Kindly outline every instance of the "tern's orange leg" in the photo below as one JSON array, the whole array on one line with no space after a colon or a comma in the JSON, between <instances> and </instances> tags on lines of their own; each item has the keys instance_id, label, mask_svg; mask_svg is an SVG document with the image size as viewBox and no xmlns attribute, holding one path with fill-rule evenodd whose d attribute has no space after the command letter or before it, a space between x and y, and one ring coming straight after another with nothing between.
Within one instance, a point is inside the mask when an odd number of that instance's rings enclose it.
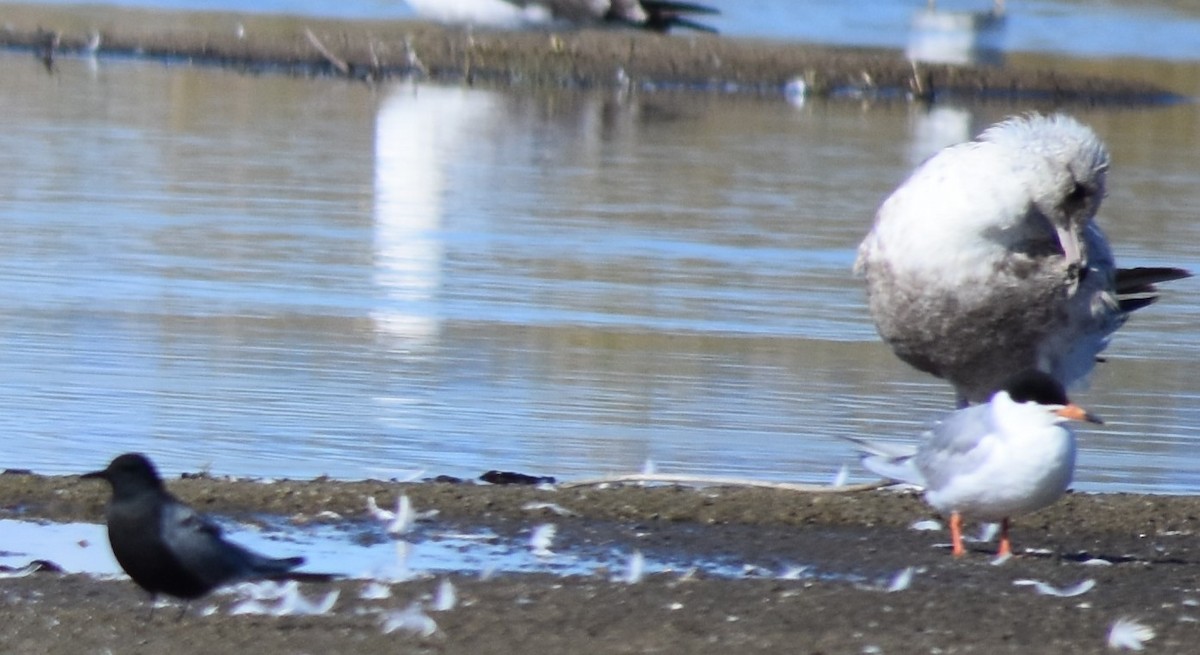
<instances>
[{"instance_id":1,"label":"tern's orange leg","mask_svg":"<svg viewBox=\"0 0 1200 655\"><path fill-rule=\"evenodd\" d=\"M1009 519L1007 518L1002 519L999 547L997 554L1000 557L1008 557L1012 555L1012 549L1009 534Z\"/></svg>"},{"instance_id":2,"label":"tern's orange leg","mask_svg":"<svg viewBox=\"0 0 1200 655\"><path fill-rule=\"evenodd\" d=\"M965 554L965 550L963 546L962 531L962 522L961 515L956 511L952 511L950 519L950 524L952 544L952 555L959 558Z\"/></svg>"}]
</instances>

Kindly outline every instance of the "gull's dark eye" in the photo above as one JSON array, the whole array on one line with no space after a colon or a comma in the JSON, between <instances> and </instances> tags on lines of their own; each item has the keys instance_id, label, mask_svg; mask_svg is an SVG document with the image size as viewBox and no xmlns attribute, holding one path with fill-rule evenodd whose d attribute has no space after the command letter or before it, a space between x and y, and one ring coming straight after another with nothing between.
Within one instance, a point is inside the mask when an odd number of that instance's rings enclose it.
<instances>
[{"instance_id":1,"label":"gull's dark eye","mask_svg":"<svg viewBox=\"0 0 1200 655\"><path fill-rule=\"evenodd\" d=\"M1083 185L1077 182L1076 182L1071 190L1067 195L1065 199L1066 203L1071 204L1079 204L1083 202L1088 193L1087 188Z\"/></svg>"}]
</instances>

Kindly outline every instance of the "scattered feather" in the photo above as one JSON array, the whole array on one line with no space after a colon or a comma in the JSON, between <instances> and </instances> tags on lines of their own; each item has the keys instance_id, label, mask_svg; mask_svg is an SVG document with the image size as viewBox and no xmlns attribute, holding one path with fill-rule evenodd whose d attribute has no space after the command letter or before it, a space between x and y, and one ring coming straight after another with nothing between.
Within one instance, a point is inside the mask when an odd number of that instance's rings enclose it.
<instances>
[{"instance_id":1,"label":"scattered feather","mask_svg":"<svg viewBox=\"0 0 1200 655\"><path fill-rule=\"evenodd\" d=\"M630 557L626 567L625 573L614 580L628 584L635 584L639 583L643 580L645 573L645 559L643 554L639 551L635 550Z\"/></svg>"},{"instance_id":2,"label":"scattered feather","mask_svg":"<svg viewBox=\"0 0 1200 655\"><path fill-rule=\"evenodd\" d=\"M391 597L392 593L390 585L385 584L377 581L370 581L364 586L359 595L359 598L365 600L379 600Z\"/></svg>"},{"instance_id":3,"label":"scattered feather","mask_svg":"<svg viewBox=\"0 0 1200 655\"><path fill-rule=\"evenodd\" d=\"M554 524L541 524L534 528L530 538L529 545L534 555L541 557L550 557L555 554L550 550L550 546L558 530Z\"/></svg>"},{"instance_id":4,"label":"scattered feather","mask_svg":"<svg viewBox=\"0 0 1200 655\"><path fill-rule=\"evenodd\" d=\"M309 600L299 590L299 585L295 580L282 584L270 581L255 583L245 583L238 587L247 597L229 610L231 615L254 614L277 616L321 615L328 613L335 604L340 592L336 590L331 591L318 601Z\"/></svg>"},{"instance_id":5,"label":"scattered feather","mask_svg":"<svg viewBox=\"0 0 1200 655\"><path fill-rule=\"evenodd\" d=\"M832 482L832 487L841 487L847 484L849 477L849 469L847 465L843 464L834 476Z\"/></svg>"},{"instance_id":6,"label":"scattered feather","mask_svg":"<svg viewBox=\"0 0 1200 655\"><path fill-rule=\"evenodd\" d=\"M779 576L780 579L787 580L797 580L806 577L811 567L806 565L788 565Z\"/></svg>"},{"instance_id":7,"label":"scattered feather","mask_svg":"<svg viewBox=\"0 0 1200 655\"><path fill-rule=\"evenodd\" d=\"M438 628L437 624L423 609L419 602L414 602L404 609L385 614L383 620L382 633L389 634L399 630L427 637L431 636L437 632Z\"/></svg>"},{"instance_id":8,"label":"scattered feather","mask_svg":"<svg viewBox=\"0 0 1200 655\"><path fill-rule=\"evenodd\" d=\"M560 516L577 516L578 514L555 503L547 502L530 502L521 507L527 511L548 510Z\"/></svg>"},{"instance_id":9,"label":"scattered feather","mask_svg":"<svg viewBox=\"0 0 1200 655\"><path fill-rule=\"evenodd\" d=\"M999 531L1000 526L996 523L985 523L980 525L978 534L973 537L964 535L964 541L972 543L989 543L995 538Z\"/></svg>"},{"instance_id":10,"label":"scattered feather","mask_svg":"<svg viewBox=\"0 0 1200 655\"><path fill-rule=\"evenodd\" d=\"M373 496L367 498L367 512L378 521L387 524L386 531L390 536L399 536L407 533L415 522L415 518L410 501L406 494L400 494L397 498L396 511L381 510Z\"/></svg>"},{"instance_id":11,"label":"scattered feather","mask_svg":"<svg viewBox=\"0 0 1200 655\"><path fill-rule=\"evenodd\" d=\"M1081 562L1082 565L1087 566L1111 566L1114 564L1110 561L1102 558L1091 558Z\"/></svg>"},{"instance_id":12,"label":"scattered feather","mask_svg":"<svg viewBox=\"0 0 1200 655\"><path fill-rule=\"evenodd\" d=\"M930 519L918 521L910 525L910 529L917 531L939 531L943 529L942 525L939 521Z\"/></svg>"},{"instance_id":13,"label":"scattered feather","mask_svg":"<svg viewBox=\"0 0 1200 655\"><path fill-rule=\"evenodd\" d=\"M1047 583L1041 581L1029 579L1020 579L1013 582L1014 585L1021 586L1033 586L1035 590L1038 594L1058 597L1072 597L1081 595L1091 590L1096 584L1095 579L1087 579L1075 585L1061 589L1056 588Z\"/></svg>"},{"instance_id":14,"label":"scattered feather","mask_svg":"<svg viewBox=\"0 0 1200 655\"><path fill-rule=\"evenodd\" d=\"M448 611L455 608L458 602L456 588L448 578L443 578L439 584L434 596L431 609L434 611Z\"/></svg>"},{"instance_id":15,"label":"scattered feather","mask_svg":"<svg viewBox=\"0 0 1200 655\"><path fill-rule=\"evenodd\" d=\"M366 502L368 514L377 521L386 523L395 519L395 513L379 507L374 496L368 496Z\"/></svg>"},{"instance_id":16,"label":"scattered feather","mask_svg":"<svg viewBox=\"0 0 1200 655\"><path fill-rule=\"evenodd\" d=\"M205 617L212 616L218 611L218 607L215 605L208 605L201 610L199 614L200 616Z\"/></svg>"},{"instance_id":17,"label":"scattered feather","mask_svg":"<svg viewBox=\"0 0 1200 655\"><path fill-rule=\"evenodd\" d=\"M1154 638L1156 634L1153 628L1126 617L1122 617L1113 623L1109 632L1107 642L1109 648L1137 651L1143 650L1144 643Z\"/></svg>"},{"instance_id":18,"label":"scattered feather","mask_svg":"<svg viewBox=\"0 0 1200 655\"><path fill-rule=\"evenodd\" d=\"M902 591L908 589L911 585L912 580L915 573L915 568L910 566L902 570L895 574L886 589L888 593Z\"/></svg>"},{"instance_id":19,"label":"scattered feather","mask_svg":"<svg viewBox=\"0 0 1200 655\"><path fill-rule=\"evenodd\" d=\"M1009 551L1008 553L998 554L989 563L994 566L998 566L1006 563L1013 558L1013 554Z\"/></svg>"}]
</instances>

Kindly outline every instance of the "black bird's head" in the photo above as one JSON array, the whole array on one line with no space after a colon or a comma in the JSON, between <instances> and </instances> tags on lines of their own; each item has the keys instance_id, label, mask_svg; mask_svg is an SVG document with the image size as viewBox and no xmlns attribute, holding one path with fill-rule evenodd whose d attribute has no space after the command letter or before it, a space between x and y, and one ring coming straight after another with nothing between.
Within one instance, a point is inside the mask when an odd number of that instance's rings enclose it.
<instances>
[{"instance_id":1,"label":"black bird's head","mask_svg":"<svg viewBox=\"0 0 1200 655\"><path fill-rule=\"evenodd\" d=\"M135 492L150 489L161 489L163 485L160 476L151 461L145 456L139 453L127 453L119 456L111 461L107 468L83 474L81 478L96 478L106 480L112 486L114 493Z\"/></svg>"}]
</instances>

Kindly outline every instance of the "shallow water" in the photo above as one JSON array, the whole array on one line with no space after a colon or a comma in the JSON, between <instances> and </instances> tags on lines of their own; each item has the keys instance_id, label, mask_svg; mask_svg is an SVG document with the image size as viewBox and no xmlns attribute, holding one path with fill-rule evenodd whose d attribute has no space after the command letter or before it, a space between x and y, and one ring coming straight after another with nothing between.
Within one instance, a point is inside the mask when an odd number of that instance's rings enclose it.
<instances>
[{"instance_id":1,"label":"shallow water","mask_svg":"<svg viewBox=\"0 0 1200 655\"><path fill-rule=\"evenodd\" d=\"M303 556L306 562L299 570L359 579L400 582L448 573L486 576L509 573L552 573L558 575L584 575L607 574L617 580L632 574L674 573L725 577L802 575L808 568L799 566L777 570L715 558L701 558L678 552L666 557L644 556L640 552L600 546L562 545L551 536L545 543L532 544L532 533L553 523L531 523L529 529L516 536L503 537L483 528L459 531L442 526L423 526L401 539L388 538L381 526L353 522L332 526L289 527L285 530L227 523L225 537L234 543L273 557ZM35 560L50 561L65 572L107 576L124 576L109 547L105 527L101 524L36 522L0 519L0 566L19 571ZM824 573L825 577L853 578L848 574Z\"/></svg>"},{"instance_id":2,"label":"shallow water","mask_svg":"<svg viewBox=\"0 0 1200 655\"><path fill-rule=\"evenodd\" d=\"M824 483L854 458L836 434L913 437L953 404L945 386L902 365L879 343L866 316L861 283L849 273L855 247L880 200L926 155L1026 106L920 109L903 104L807 103L665 94L518 93L397 83L375 88L333 80L304 80L148 63L63 60L52 77L30 56L0 57L1 109L8 122L0 163L0 431L7 437L4 467L68 474L98 468L120 451L145 450L170 474L207 467L219 474L277 477L390 477L414 470L471 477L494 467L571 478L640 470L648 458L662 471ZM1160 304L1140 312L1117 337L1091 387L1074 396L1110 422L1082 433L1078 488L1190 493L1200 484L1197 354L1198 281L1172 283ZM1194 162L1200 131L1196 105L1138 110L1074 110L1109 141L1116 162L1102 216L1122 264L1200 267L1195 249L1200 181ZM1195 80L1193 68L1163 64L1147 72Z\"/></svg>"}]
</instances>

